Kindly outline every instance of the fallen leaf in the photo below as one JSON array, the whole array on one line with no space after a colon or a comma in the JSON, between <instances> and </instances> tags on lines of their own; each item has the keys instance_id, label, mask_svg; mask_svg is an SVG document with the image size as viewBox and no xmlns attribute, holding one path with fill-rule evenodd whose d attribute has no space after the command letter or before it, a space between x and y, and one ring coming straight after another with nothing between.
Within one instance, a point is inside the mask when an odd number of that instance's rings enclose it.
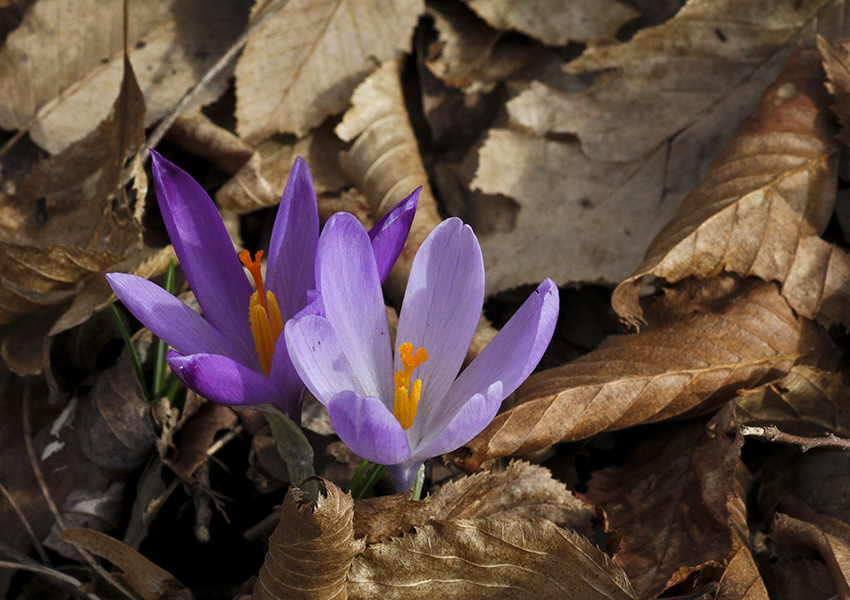
<instances>
[{"instance_id":1,"label":"fallen leaf","mask_svg":"<svg viewBox=\"0 0 850 600\"><path fill-rule=\"evenodd\" d=\"M844 437L850 437L850 388L843 384L840 373L824 372L806 365L794 366L784 378L751 390L742 390L736 404L736 417L744 425L774 425L783 431L796 435L817 437L828 431Z\"/></svg>"},{"instance_id":2,"label":"fallen leaf","mask_svg":"<svg viewBox=\"0 0 850 600\"><path fill-rule=\"evenodd\" d=\"M133 155L144 141L143 121L144 103L129 62L125 62L125 74L120 91L107 118L91 133L56 156L37 162L24 184L26 194L12 201L20 212L26 214L25 226L0 232L0 257L2 281L0 288L0 324L10 323L24 314L35 311L44 306L68 301L80 292L83 281L126 259L140 247L141 228L130 212L127 200L120 196L114 203L109 198L119 187L126 158ZM39 202L45 215L39 220Z\"/></svg>"},{"instance_id":3,"label":"fallen leaf","mask_svg":"<svg viewBox=\"0 0 850 600\"><path fill-rule=\"evenodd\" d=\"M447 84L463 90L465 94L491 91L501 81L508 79L518 71L537 60L543 48L535 42L513 36L506 36L488 26L484 21L477 17L462 3L443 0L428 2L427 14L434 19L434 26L438 33L438 39L429 45L423 61L428 69Z\"/></svg>"},{"instance_id":4,"label":"fallen leaf","mask_svg":"<svg viewBox=\"0 0 850 600\"><path fill-rule=\"evenodd\" d=\"M562 46L571 41L587 41L602 38L612 38L623 24L640 15L635 9L614 0L597 1L593 0L579 0L565 4L557 0L535 0L519 4L504 0L466 0L467 4L486 21L498 30L516 30L529 35L549 45Z\"/></svg>"},{"instance_id":5,"label":"fallen leaf","mask_svg":"<svg viewBox=\"0 0 850 600\"><path fill-rule=\"evenodd\" d=\"M379 597L386 599L491 599L495 597L516 599L623 600L637 598L624 572L603 553L581 536L541 518L517 520L495 518L439 522L419 528L417 532L392 541L367 547L362 556L356 558L348 577L348 593L353 600Z\"/></svg>"},{"instance_id":6,"label":"fallen leaf","mask_svg":"<svg viewBox=\"0 0 850 600\"><path fill-rule=\"evenodd\" d=\"M233 428L239 420L231 407L214 403L206 402L195 415L191 417L182 429L182 433L178 447L178 455L176 460L168 465L181 479L189 479L199 465L208 460L209 456L207 452L219 431Z\"/></svg>"},{"instance_id":7,"label":"fallen leaf","mask_svg":"<svg viewBox=\"0 0 850 600\"><path fill-rule=\"evenodd\" d=\"M778 600L798 600L802 598L809 600L834 600L837 596L837 591L830 577L829 570L823 562L812 560L783 560L770 565L770 571L773 576L773 587L776 591Z\"/></svg>"},{"instance_id":8,"label":"fallen leaf","mask_svg":"<svg viewBox=\"0 0 850 600\"><path fill-rule=\"evenodd\" d=\"M78 545L92 553L107 560L122 570L122 580L144 600L157 600L176 599L191 600L193 596L190 590L184 586L170 573L164 570L135 550L108 535L90 529L78 528L69 528L58 534L62 541Z\"/></svg>"},{"instance_id":9,"label":"fallen leaf","mask_svg":"<svg viewBox=\"0 0 850 600\"><path fill-rule=\"evenodd\" d=\"M691 0L674 18L655 27L643 29L627 42L589 47L582 56L564 67L584 78L599 75L587 91L558 90L551 81L533 84L507 103L512 134L491 132L477 159L480 165L472 187L489 195L480 202L506 195L521 207L508 230L482 238L491 294L550 275L557 283L620 282L633 271L654 234L659 231L729 139L737 125L776 76L801 37L811 40L817 27L839 35L848 21L833 14L837 2L817 0L792 5L777 1ZM761 15L771 14L769 24Z\"/></svg>"},{"instance_id":10,"label":"fallen leaf","mask_svg":"<svg viewBox=\"0 0 850 600\"><path fill-rule=\"evenodd\" d=\"M850 121L850 41L833 41L818 35L817 42L817 48L823 60L823 65L827 75L826 86L833 98L832 110L839 122L840 128L837 138L846 145L850 145L850 132L848 128Z\"/></svg>"},{"instance_id":11,"label":"fallen leaf","mask_svg":"<svg viewBox=\"0 0 850 600\"><path fill-rule=\"evenodd\" d=\"M75 490L70 493L62 507L61 514L67 528L82 527L104 533L110 532L117 528L122 519L124 491L124 483L115 481L106 491ZM83 559L74 546L58 538L62 528L54 521L50 534L43 542L44 546L56 551L67 558L79 561Z\"/></svg>"},{"instance_id":12,"label":"fallen leaf","mask_svg":"<svg viewBox=\"0 0 850 600\"><path fill-rule=\"evenodd\" d=\"M728 503L736 494L737 473L743 439L740 435L727 436L726 432L730 411L720 412L708 425L693 423L673 428L672 434L644 441L623 465L595 471L590 479L585 497L604 509L606 530L616 538L614 559L628 575L639 597L654 598L668 588L685 580L690 573L705 566L722 564L734 554L735 535Z\"/></svg>"},{"instance_id":13,"label":"fallen leaf","mask_svg":"<svg viewBox=\"0 0 850 600\"><path fill-rule=\"evenodd\" d=\"M276 136L259 143L247 162L233 177L220 188L215 197L222 207L240 214L278 204L281 199L286 181L296 157L303 157L309 165L316 193L320 196L340 191L349 183L343 175L339 157L346 147L333 132L333 122L326 122L298 140L292 140L290 136Z\"/></svg>"},{"instance_id":14,"label":"fallen leaf","mask_svg":"<svg viewBox=\"0 0 850 600\"><path fill-rule=\"evenodd\" d=\"M314 505L305 500L303 491L294 486L290 487L281 507L280 521L269 541L269 549L254 588L254 596L257 600L278 599L318 599L345 598L346 575L354 557L364 549L364 541L355 539L353 525L353 500L350 494L345 494L331 482L318 478L323 484L327 493L319 496Z\"/></svg>"},{"instance_id":15,"label":"fallen leaf","mask_svg":"<svg viewBox=\"0 0 850 600\"><path fill-rule=\"evenodd\" d=\"M473 454L463 457L464 448L458 452L465 467L476 471L487 458L532 452L562 441L581 440L603 431L663 420L699 407L708 409L734 398L739 389L750 388L785 375L796 364L831 365L835 359L833 345L819 326L794 314L774 284L751 280L739 281L727 276L700 282L693 281L676 291L670 291L654 308L649 327L636 334L608 337L597 349L564 366L534 374L516 393L516 405L498 416L480 435L465 445Z\"/></svg>"},{"instance_id":16,"label":"fallen leaf","mask_svg":"<svg viewBox=\"0 0 850 600\"><path fill-rule=\"evenodd\" d=\"M835 305L848 304L846 285L850 277L850 258L842 251L831 247L817 237L824 230L832 214L837 181L838 153L819 56L813 48L795 54L723 151L717 156L710 170L647 249L645 261L615 291L612 302L618 313L634 324L641 317L637 297L641 278L651 275L673 283L690 276L705 277L724 271L782 282L782 292L797 311L812 319ZM826 318L827 324L836 318L850 322L850 316L843 307ZM835 280L830 260L843 264L842 276Z\"/></svg>"},{"instance_id":17,"label":"fallen leaf","mask_svg":"<svg viewBox=\"0 0 850 600\"><path fill-rule=\"evenodd\" d=\"M103 3L96 0L41 0L25 13L19 27L8 36L0 53L0 127L10 130L27 129L38 145L55 155L94 129L110 112L111 99L118 91L122 77L123 53L123 4L119 2ZM136 0L129 5L129 35L130 59L136 71L147 105L145 126L163 118L219 57L219 47L230 45L244 26L247 14L244 4L239 2L210 4L202 0L151 2ZM224 89L227 82L225 76L207 87L198 100L202 105L214 100ZM65 48L80 48L75 52L66 52Z\"/></svg>"},{"instance_id":18,"label":"fallen leaf","mask_svg":"<svg viewBox=\"0 0 850 600\"><path fill-rule=\"evenodd\" d=\"M535 517L545 518L559 526L575 530L586 538L595 534L591 525L593 514L590 506L578 498L562 483L554 479L550 471L542 467L515 460L502 472L483 472L443 485L438 492L419 501L411 501L408 493L379 497L358 501L355 505L354 521L355 535L371 542L408 532L433 520L442 521L489 517L520 520Z\"/></svg>"},{"instance_id":19,"label":"fallen leaf","mask_svg":"<svg viewBox=\"0 0 850 600\"><path fill-rule=\"evenodd\" d=\"M327 2L315 2L311 0L291 0L252 31L236 67L237 131L242 138L253 144L279 133L293 132L300 138L327 117L344 109L355 86L374 69L373 63L388 60L409 49L411 34L424 8L422 0L397 0L382 4L379 11L369 0L334 0ZM252 14L253 19L269 2L255 4Z\"/></svg>"}]
</instances>

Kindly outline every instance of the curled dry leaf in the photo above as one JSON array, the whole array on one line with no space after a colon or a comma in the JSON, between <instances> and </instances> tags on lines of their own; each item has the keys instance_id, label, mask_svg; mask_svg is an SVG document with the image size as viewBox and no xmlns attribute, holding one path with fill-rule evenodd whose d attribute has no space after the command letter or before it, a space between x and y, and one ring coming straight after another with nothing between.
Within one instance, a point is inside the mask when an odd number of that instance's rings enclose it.
<instances>
[{"instance_id":1,"label":"curled dry leaf","mask_svg":"<svg viewBox=\"0 0 850 600\"><path fill-rule=\"evenodd\" d=\"M613 38L618 29L625 23L640 15L635 9L614 0L579 0L567 3L556 0L534 0L519 4L508 0L466 0L467 4L486 21L495 28L501 30L516 30L529 35L549 45L562 46L571 41L584 42L601 38Z\"/></svg>"},{"instance_id":2,"label":"curled dry leaf","mask_svg":"<svg viewBox=\"0 0 850 600\"><path fill-rule=\"evenodd\" d=\"M443 521L489 517L520 520L535 517L545 518L559 526L575 530L587 538L594 534L591 524L594 515L589 505L575 496L564 484L553 478L550 470L524 462L512 462L503 472L483 472L443 485L437 493L417 502L412 501L407 493L358 501L355 506L354 525L356 537L366 536L368 543L392 536L398 536L432 520Z\"/></svg>"},{"instance_id":3,"label":"curled dry leaf","mask_svg":"<svg viewBox=\"0 0 850 600\"><path fill-rule=\"evenodd\" d=\"M78 407L78 436L81 448L89 460L99 466L110 469L128 470L140 465L148 456L158 439L151 420L150 403L143 393L126 348L115 366L101 374L88 396Z\"/></svg>"},{"instance_id":4,"label":"curled dry leaf","mask_svg":"<svg viewBox=\"0 0 850 600\"><path fill-rule=\"evenodd\" d=\"M242 214L279 203L290 171L296 157L303 157L309 165L316 192L320 197L324 194L337 192L349 183L343 176L339 156L344 150L344 145L334 133L332 123L326 122L298 140L292 140L290 136L276 136L259 143L247 162L218 191L216 197L221 206L238 214Z\"/></svg>"},{"instance_id":5,"label":"curled dry leaf","mask_svg":"<svg viewBox=\"0 0 850 600\"><path fill-rule=\"evenodd\" d=\"M117 528L122 519L124 492L124 483L115 481L106 491L83 490L75 490L71 492L62 507L61 513L65 528L82 527L104 533L110 532ZM44 545L70 559L81 561L82 557L76 549L70 544L61 540L58 535L62 530L58 523L54 521L50 534L44 541Z\"/></svg>"},{"instance_id":6,"label":"curled dry leaf","mask_svg":"<svg viewBox=\"0 0 850 600\"><path fill-rule=\"evenodd\" d=\"M850 41L833 41L818 35L817 42L817 48L823 60L823 64L827 77L826 86L833 98L832 110L839 122L840 130L837 137L846 145L850 145L850 98Z\"/></svg>"},{"instance_id":7,"label":"curled dry leaf","mask_svg":"<svg viewBox=\"0 0 850 600\"><path fill-rule=\"evenodd\" d=\"M690 573L704 566L717 565L734 555L736 536L728 503L736 495L737 473L742 439L741 435L726 436L730 413L727 409L717 414L707 426L697 422L677 427L672 435L655 438L640 445L625 464L596 471L589 482L586 497L605 511L606 531L615 534L617 551L613 559L625 570L640 598L653 598L669 587L685 580Z\"/></svg>"},{"instance_id":8,"label":"curled dry leaf","mask_svg":"<svg viewBox=\"0 0 850 600\"><path fill-rule=\"evenodd\" d=\"M783 294L795 310L808 317L819 317L829 323L837 319L850 324L850 296L846 291L850 278L850 256L816 237L825 229L833 210L837 179L838 154L819 55L811 48L796 53L712 165L710 171L684 201L674 216L651 244L640 267L616 289L612 301L616 312L634 324L642 316L637 298L641 279L649 274L675 283L691 275L704 278L724 270L781 282Z\"/></svg>"},{"instance_id":9,"label":"curled dry leaf","mask_svg":"<svg viewBox=\"0 0 850 600\"><path fill-rule=\"evenodd\" d=\"M379 11L369 0L336 0L321 2L310 0L291 0L279 8L268 2L257 3L252 12L253 19L266 7L276 11L252 31L236 67L237 133L252 144L279 133L292 132L301 137L327 117L344 109L355 86L372 70L375 61L383 62L409 49L411 34L424 8L422 0L399 0L382 4Z\"/></svg>"},{"instance_id":10,"label":"curled dry leaf","mask_svg":"<svg viewBox=\"0 0 850 600\"><path fill-rule=\"evenodd\" d=\"M38 162L24 184L26 195L10 201L10 209L21 214L23 226L4 230L0 235L0 272L3 282L0 292L0 323L5 324L44 306L71 300L80 290L83 281L124 260L139 247L141 226L130 214L126 199L121 198L113 204L108 198L120 184L125 158L135 153L145 138L143 127L144 103L129 62L125 62L125 77L109 116L90 134L54 157ZM39 202L43 209L39 218Z\"/></svg>"},{"instance_id":11,"label":"curled dry leaf","mask_svg":"<svg viewBox=\"0 0 850 600\"><path fill-rule=\"evenodd\" d=\"M816 550L821 556L828 568L839 597L843 600L850 597L850 525L835 519L817 513L798 500L787 498L780 506L787 514L780 513L776 516L771 537L775 542L803 546Z\"/></svg>"},{"instance_id":12,"label":"curled dry leaf","mask_svg":"<svg viewBox=\"0 0 850 600\"><path fill-rule=\"evenodd\" d=\"M20 26L9 35L0 53L0 127L11 130L27 128L37 144L52 153L59 152L94 129L108 114L111 100L121 84L124 47L122 2L103 3L98 0L48 0L37 2L26 12ZM203 0L169 0L161 3L137 0L129 3L129 34L130 58L136 70L147 103L146 126L161 119L200 78L219 57L219 47L229 45L239 34L246 20L246 10L242 2L209 3ZM198 99L202 105L213 100L226 88L226 78L221 78ZM74 52L62 51L68 48L77 48Z\"/></svg>"},{"instance_id":13,"label":"curled dry leaf","mask_svg":"<svg viewBox=\"0 0 850 600\"><path fill-rule=\"evenodd\" d=\"M654 308L649 327L637 334L608 337L597 349L564 366L534 374L517 392L516 405L498 417L477 437L466 445L473 453L462 460L467 469L475 470L488 458L536 451L561 441L581 440L602 431L663 420L699 407L707 409L733 398L740 388L750 388L785 375L796 364L832 365L836 359L834 345L819 326L794 314L774 284L752 280L740 281L731 277L720 277L700 282L693 281L663 298Z\"/></svg>"},{"instance_id":14,"label":"curled dry leaf","mask_svg":"<svg viewBox=\"0 0 850 600\"><path fill-rule=\"evenodd\" d=\"M356 557L348 578L348 593L353 600L370 598L399 599L490 599L494 597L529 600L540 598L572 600L624 600L637 598L628 579L621 569L585 538L569 530L561 529L546 519L534 518L523 520L493 518L439 522L419 528L417 532L386 543L369 546L362 556Z\"/></svg>"},{"instance_id":15,"label":"curled dry leaf","mask_svg":"<svg viewBox=\"0 0 850 600\"><path fill-rule=\"evenodd\" d=\"M146 558L140 553L119 541L107 535L90 529L80 528L69 528L58 534L62 541L78 545L95 555L107 560L123 571L121 579L144 600L192 600L193 596L190 590L181 584L173 575Z\"/></svg>"},{"instance_id":16,"label":"curled dry leaf","mask_svg":"<svg viewBox=\"0 0 850 600\"><path fill-rule=\"evenodd\" d=\"M326 494L319 497L314 505L305 501L302 490L291 486L281 506L280 522L269 540L269 549L254 588L254 599L259 600L284 600L345 598L345 580L353 558L363 550L365 543L354 538L353 519L353 501L350 494L345 494L331 482L318 478L326 488Z\"/></svg>"},{"instance_id":17,"label":"curled dry leaf","mask_svg":"<svg viewBox=\"0 0 850 600\"><path fill-rule=\"evenodd\" d=\"M805 365L792 367L788 375L781 379L750 390L742 390L736 404L736 417L744 425L774 425L785 432L803 436L819 436L828 431L844 437L850 437L850 388L843 384L840 373L824 372Z\"/></svg>"}]
</instances>

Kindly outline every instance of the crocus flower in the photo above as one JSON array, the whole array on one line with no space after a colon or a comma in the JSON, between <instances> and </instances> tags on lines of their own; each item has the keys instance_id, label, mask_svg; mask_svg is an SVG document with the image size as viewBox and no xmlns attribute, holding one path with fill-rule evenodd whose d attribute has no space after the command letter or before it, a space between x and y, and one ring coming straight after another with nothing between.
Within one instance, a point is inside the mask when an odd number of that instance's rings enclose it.
<instances>
[{"instance_id":1,"label":"crocus flower","mask_svg":"<svg viewBox=\"0 0 850 600\"><path fill-rule=\"evenodd\" d=\"M378 269L366 231L352 215L338 214L329 220L319 242L317 277L325 315L305 315L287 323L285 335L295 368L307 387L327 407L332 426L349 448L364 459L388 466L399 491L411 488L417 471L426 459L457 449L480 432L495 416L502 401L518 387L537 365L553 334L559 308L558 289L549 278L541 284L477 358L458 375L480 316L484 297L484 271L480 247L470 227L453 217L435 228L420 247L413 263L400 315L395 346L391 343Z\"/></svg>"},{"instance_id":2,"label":"crocus flower","mask_svg":"<svg viewBox=\"0 0 850 600\"><path fill-rule=\"evenodd\" d=\"M272 232L264 281L260 264L261 251L252 259L246 250L237 255L216 207L202 187L181 169L152 151L154 183L164 222L178 258L203 313L204 318L161 287L141 277L113 272L106 277L120 300L143 324L172 347L167 359L174 373L184 384L210 400L229 405L272 404L300 423L300 409L304 388L293 367L281 333L284 323L310 304L312 313L321 312L315 285L315 261L319 232L316 198L309 170L302 158L296 160L288 179ZM404 200L373 228L370 249L384 279L400 253L412 221L418 196L418 190ZM256 293L244 271L246 266L255 282Z\"/></svg>"}]
</instances>

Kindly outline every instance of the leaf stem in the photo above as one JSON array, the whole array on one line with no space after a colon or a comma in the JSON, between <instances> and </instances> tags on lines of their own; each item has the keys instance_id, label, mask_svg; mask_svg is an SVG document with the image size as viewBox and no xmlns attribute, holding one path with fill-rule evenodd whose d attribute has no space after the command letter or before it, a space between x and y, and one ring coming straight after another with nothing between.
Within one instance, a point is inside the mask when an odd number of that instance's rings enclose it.
<instances>
[{"instance_id":1,"label":"leaf stem","mask_svg":"<svg viewBox=\"0 0 850 600\"><path fill-rule=\"evenodd\" d=\"M157 399L163 395L165 388L168 367L166 361L166 357L168 346L162 339L157 339L156 344L155 361L154 365L151 400ZM168 268L166 272L164 289L170 294L174 294L175 278L175 263L173 257L169 262Z\"/></svg>"},{"instance_id":2,"label":"leaf stem","mask_svg":"<svg viewBox=\"0 0 850 600\"><path fill-rule=\"evenodd\" d=\"M386 469L386 465L373 465L373 466L357 491L353 495L354 500L359 500L364 498L368 493L372 491L375 486L382 476Z\"/></svg>"},{"instance_id":3,"label":"leaf stem","mask_svg":"<svg viewBox=\"0 0 850 600\"><path fill-rule=\"evenodd\" d=\"M363 460L362 462L352 477L348 485L344 490L344 493L354 492L357 488L367 469L371 463L367 460Z\"/></svg>"},{"instance_id":4,"label":"leaf stem","mask_svg":"<svg viewBox=\"0 0 850 600\"><path fill-rule=\"evenodd\" d=\"M144 378L142 367L134 345L115 304L110 299L109 303L113 316L130 355L131 360L143 393L146 398L150 398Z\"/></svg>"},{"instance_id":5,"label":"leaf stem","mask_svg":"<svg viewBox=\"0 0 850 600\"><path fill-rule=\"evenodd\" d=\"M412 500L419 501L421 498L422 491L424 486L425 472L424 462L419 468L417 472L414 484L412 495Z\"/></svg>"}]
</instances>

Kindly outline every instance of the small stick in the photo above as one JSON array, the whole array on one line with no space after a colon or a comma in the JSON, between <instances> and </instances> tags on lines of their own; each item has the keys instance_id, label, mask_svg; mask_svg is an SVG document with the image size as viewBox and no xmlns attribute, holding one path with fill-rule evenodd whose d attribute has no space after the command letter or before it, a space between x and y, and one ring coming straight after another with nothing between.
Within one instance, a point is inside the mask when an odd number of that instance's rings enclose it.
<instances>
[{"instance_id":1,"label":"small stick","mask_svg":"<svg viewBox=\"0 0 850 600\"><path fill-rule=\"evenodd\" d=\"M776 426L769 425L767 426L740 426L740 433L744 436L755 437L759 437L769 441L792 444L798 446L804 452L816 447L834 447L844 449L850 449L850 439L841 438L832 433L828 432L822 437L804 437L791 434L779 430Z\"/></svg>"}]
</instances>

